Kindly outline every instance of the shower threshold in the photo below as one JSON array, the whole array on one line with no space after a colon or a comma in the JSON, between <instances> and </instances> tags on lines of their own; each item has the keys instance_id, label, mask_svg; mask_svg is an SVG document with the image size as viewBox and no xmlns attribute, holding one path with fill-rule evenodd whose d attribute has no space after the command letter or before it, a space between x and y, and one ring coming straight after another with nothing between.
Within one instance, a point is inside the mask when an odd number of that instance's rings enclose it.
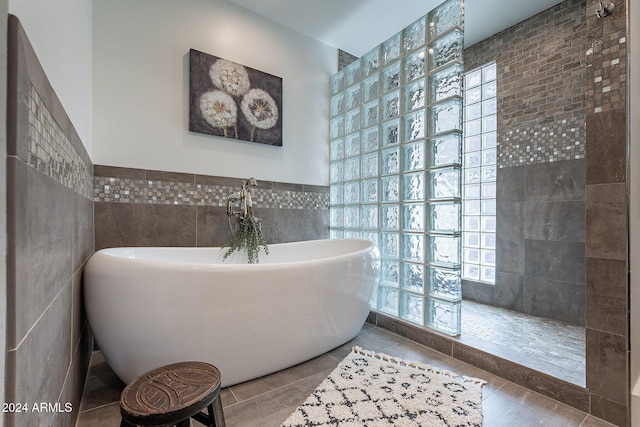
<instances>
[{"instance_id":1,"label":"shower threshold","mask_svg":"<svg viewBox=\"0 0 640 427\"><path fill-rule=\"evenodd\" d=\"M584 387L586 383L585 328L550 319L533 316L502 308L487 305L464 299L462 306L462 332L457 341L574 384Z\"/></svg>"}]
</instances>

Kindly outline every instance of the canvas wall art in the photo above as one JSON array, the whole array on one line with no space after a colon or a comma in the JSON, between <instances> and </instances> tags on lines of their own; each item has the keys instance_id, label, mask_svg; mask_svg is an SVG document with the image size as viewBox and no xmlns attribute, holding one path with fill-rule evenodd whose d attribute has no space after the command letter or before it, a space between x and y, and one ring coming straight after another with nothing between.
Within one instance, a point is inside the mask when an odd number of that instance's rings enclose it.
<instances>
[{"instance_id":1,"label":"canvas wall art","mask_svg":"<svg viewBox=\"0 0 640 427\"><path fill-rule=\"evenodd\" d=\"M189 131L197 132L282 147L282 78L212 55L191 49L190 54L190 108Z\"/></svg>"}]
</instances>

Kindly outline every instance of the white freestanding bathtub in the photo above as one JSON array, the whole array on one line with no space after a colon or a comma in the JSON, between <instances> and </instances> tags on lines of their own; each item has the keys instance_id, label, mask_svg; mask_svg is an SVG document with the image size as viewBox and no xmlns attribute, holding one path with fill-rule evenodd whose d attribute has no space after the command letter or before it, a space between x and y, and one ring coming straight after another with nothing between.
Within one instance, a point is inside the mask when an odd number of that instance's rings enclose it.
<instances>
[{"instance_id":1,"label":"white freestanding bathtub","mask_svg":"<svg viewBox=\"0 0 640 427\"><path fill-rule=\"evenodd\" d=\"M362 327L369 311L369 301L378 276L379 251L370 241L355 239L335 239L269 245L268 257L261 251L259 264L248 264L235 254L223 262L224 248L116 248L100 250L91 257L84 272L84 296L88 318L95 338L109 365L125 383L153 368L178 361L198 360L214 364L221 372L223 387L271 373L315 357L352 339Z\"/></svg>"}]
</instances>

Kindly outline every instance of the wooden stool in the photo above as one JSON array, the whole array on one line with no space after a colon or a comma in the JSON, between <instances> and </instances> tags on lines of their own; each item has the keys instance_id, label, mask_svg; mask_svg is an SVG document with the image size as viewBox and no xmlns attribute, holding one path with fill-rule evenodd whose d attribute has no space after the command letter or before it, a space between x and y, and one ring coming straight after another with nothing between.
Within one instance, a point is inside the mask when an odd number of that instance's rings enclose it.
<instances>
[{"instance_id":1,"label":"wooden stool","mask_svg":"<svg viewBox=\"0 0 640 427\"><path fill-rule=\"evenodd\" d=\"M121 427L147 426L168 426L189 427L191 418L209 427L226 427L220 397L220 371L215 366L202 362L180 362L155 369L133 380L123 391L120 400L120 406L122 419ZM206 408L208 413L200 412Z\"/></svg>"}]
</instances>

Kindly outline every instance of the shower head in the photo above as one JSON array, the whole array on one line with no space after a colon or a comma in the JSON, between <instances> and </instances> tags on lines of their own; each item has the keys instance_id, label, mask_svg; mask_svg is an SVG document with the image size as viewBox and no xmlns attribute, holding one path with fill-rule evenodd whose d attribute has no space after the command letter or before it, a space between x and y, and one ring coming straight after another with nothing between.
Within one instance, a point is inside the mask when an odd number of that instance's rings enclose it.
<instances>
[{"instance_id":1,"label":"shower head","mask_svg":"<svg viewBox=\"0 0 640 427\"><path fill-rule=\"evenodd\" d=\"M613 11L615 7L614 3L607 3L605 6L602 2L602 0L599 0L599 9L595 12L597 17L600 19L609 16Z\"/></svg>"}]
</instances>

